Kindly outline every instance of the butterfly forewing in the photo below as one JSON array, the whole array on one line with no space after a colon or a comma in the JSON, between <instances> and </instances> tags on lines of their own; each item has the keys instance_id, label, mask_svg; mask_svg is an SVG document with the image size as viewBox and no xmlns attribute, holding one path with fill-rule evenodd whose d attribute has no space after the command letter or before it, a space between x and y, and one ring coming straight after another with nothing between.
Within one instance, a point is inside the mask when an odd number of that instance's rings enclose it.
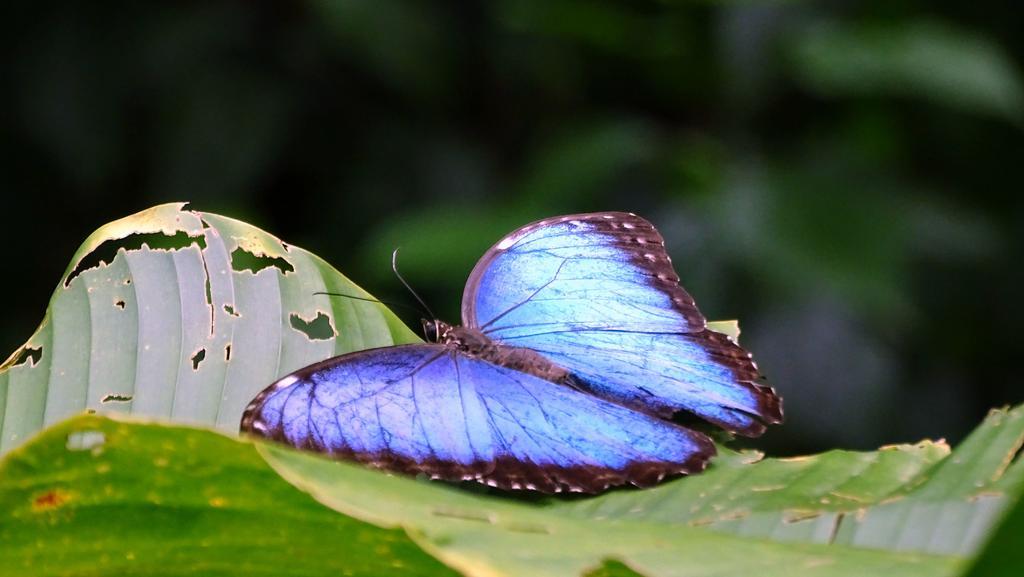
<instances>
[{"instance_id":1,"label":"butterfly forewing","mask_svg":"<svg viewBox=\"0 0 1024 577\"><path fill-rule=\"evenodd\" d=\"M726 429L746 435L759 435L766 424L782 421L781 401L770 388L757 384L760 376L748 352L723 336L710 331L690 295L680 286L660 235L648 221L629 213L595 213L558 217L527 225L504 238L487 252L472 272L463 297L463 323L479 329L496 342L535 350L576 375L584 389L596 395L664 418L685 410Z\"/></svg>"},{"instance_id":2,"label":"butterfly forewing","mask_svg":"<svg viewBox=\"0 0 1024 577\"><path fill-rule=\"evenodd\" d=\"M502 239L484 255L476 266L465 289L462 308L464 326L482 329L495 339L568 330L629 330L651 332L691 333L703 330L706 324L691 298L681 287L664 250L661 236L648 221L623 213L594 213L549 219L525 226Z\"/></svg>"}]
</instances>

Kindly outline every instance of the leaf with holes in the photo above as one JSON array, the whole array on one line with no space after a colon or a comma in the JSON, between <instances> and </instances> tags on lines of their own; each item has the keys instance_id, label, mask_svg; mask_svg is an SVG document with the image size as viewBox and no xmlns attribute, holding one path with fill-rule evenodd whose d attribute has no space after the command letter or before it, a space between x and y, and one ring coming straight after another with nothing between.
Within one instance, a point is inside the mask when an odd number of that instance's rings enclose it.
<instances>
[{"instance_id":1,"label":"leaf with holes","mask_svg":"<svg viewBox=\"0 0 1024 577\"><path fill-rule=\"evenodd\" d=\"M282 375L313 362L358 349L417 341L417 337L381 304L314 294L323 291L369 298L368 294L313 254L288 244L250 225L214 214L191 211L179 203L158 206L99 228L78 250L52 297L44 320L34 335L0 367L0 454L17 446L34 431L85 409L120 411L236 430L242 409L257 392Z\"/></svg>"}]
</instances>

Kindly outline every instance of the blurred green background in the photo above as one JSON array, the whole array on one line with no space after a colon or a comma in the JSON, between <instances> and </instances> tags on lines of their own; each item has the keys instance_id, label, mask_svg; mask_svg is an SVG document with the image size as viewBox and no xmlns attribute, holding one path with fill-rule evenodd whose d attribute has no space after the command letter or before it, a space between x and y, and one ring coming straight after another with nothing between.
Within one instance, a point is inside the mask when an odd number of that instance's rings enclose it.
<instances>
[{"instance_id":1,"label":"blurred green background","mask_svg":"<svg viewBox=\"0 0 1024 577\"><path fill-rule=\"evenodd\" d=\"M462 286L476 259L500 236L533 219L569 212L628 209L658 225L685 285L711 319L741 318L744 341L786 401L788 422L757 443L779 453L913 441L925 436L958 439L993 405L1024 401L1020 380L1020 265L1024 251L1022 25L1013 3L881 1L679 2L584 0L457 2L340 0L331 2L15 3L2 18L2 111L6 316L0 349L13 350L33 331L74 249L98 225L158 203L190 199L194 207L246 220L321 255L380 298L412 302L390 272L390 252L400 246L402 271L444 319L457 320Z\"/></svg>"}]
</instances>

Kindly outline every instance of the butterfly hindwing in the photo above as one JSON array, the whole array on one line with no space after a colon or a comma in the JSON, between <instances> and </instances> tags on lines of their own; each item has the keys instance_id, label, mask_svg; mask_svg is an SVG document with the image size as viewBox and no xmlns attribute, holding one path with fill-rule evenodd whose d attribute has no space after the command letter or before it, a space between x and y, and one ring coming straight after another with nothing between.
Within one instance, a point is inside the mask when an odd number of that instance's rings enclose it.
<instances>
[{"instance_id":1,"label":"butterfly hindwing","mask_svg":"<svg viewBox=\"0 0 1024 577\"><path fill-rule=\"evenodd\" d=\"M593 492L618 484L652 485L666 475L702 470L715 448L704 435L516 370L492 364L438 344L423 344L380 348L348 354L306 368L284 378L260 393L244 412L242 430L292 445L390 470L452 480L476 479L501 488L530 488L546 492L566 490Z\"/></svg>"},{"instance_id":2,"label":"butterfly hindwing","mask_svg":"<svg viewBox=\"0 0 1024 577\"><path fill-rule=\"evenodd\" d=\"M463 297L463 324L478 329L496 342L534 350L573 373L584 389L604 398L665 418L682 409L731 431L751 436L763 433L764 424L782 421L781 401L770 388L758 384L760 375L749 354L726 337L710 330L691 297L680 287L660 234L644 219L628 213L593 213L554 218L527 225L502 239L483 256L471 275Z\"/></svg>"}]
</instances>

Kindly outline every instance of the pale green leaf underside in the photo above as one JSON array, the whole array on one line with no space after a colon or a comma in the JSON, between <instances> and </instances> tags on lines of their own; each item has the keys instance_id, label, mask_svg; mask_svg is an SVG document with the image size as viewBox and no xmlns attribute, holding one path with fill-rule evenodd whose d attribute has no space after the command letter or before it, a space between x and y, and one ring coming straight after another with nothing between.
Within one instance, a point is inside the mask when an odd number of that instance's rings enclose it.
<instances>
[{"instance_id":1,"label":"pale green leaf underside","mask_svg":"<svg viewBox=\"0 0 1024 577\"><path fill-rule=\"evenodd\" d=\"M11 450L38 429L86 409L135 413L236 431L242 410L256 393L282 375L313 362L350 351L418 340L390 311L377 303L313 294L324 290L368 298L368 294L313 254L288 244L250 225L213 214L185 210L183 205L168 203L106 225L90 236L77 252L52 297L45 318L34 336L0 368L0 453ZM329 332L314 333L306 327L315 321Z\"/></svg>"}]
</instances>

